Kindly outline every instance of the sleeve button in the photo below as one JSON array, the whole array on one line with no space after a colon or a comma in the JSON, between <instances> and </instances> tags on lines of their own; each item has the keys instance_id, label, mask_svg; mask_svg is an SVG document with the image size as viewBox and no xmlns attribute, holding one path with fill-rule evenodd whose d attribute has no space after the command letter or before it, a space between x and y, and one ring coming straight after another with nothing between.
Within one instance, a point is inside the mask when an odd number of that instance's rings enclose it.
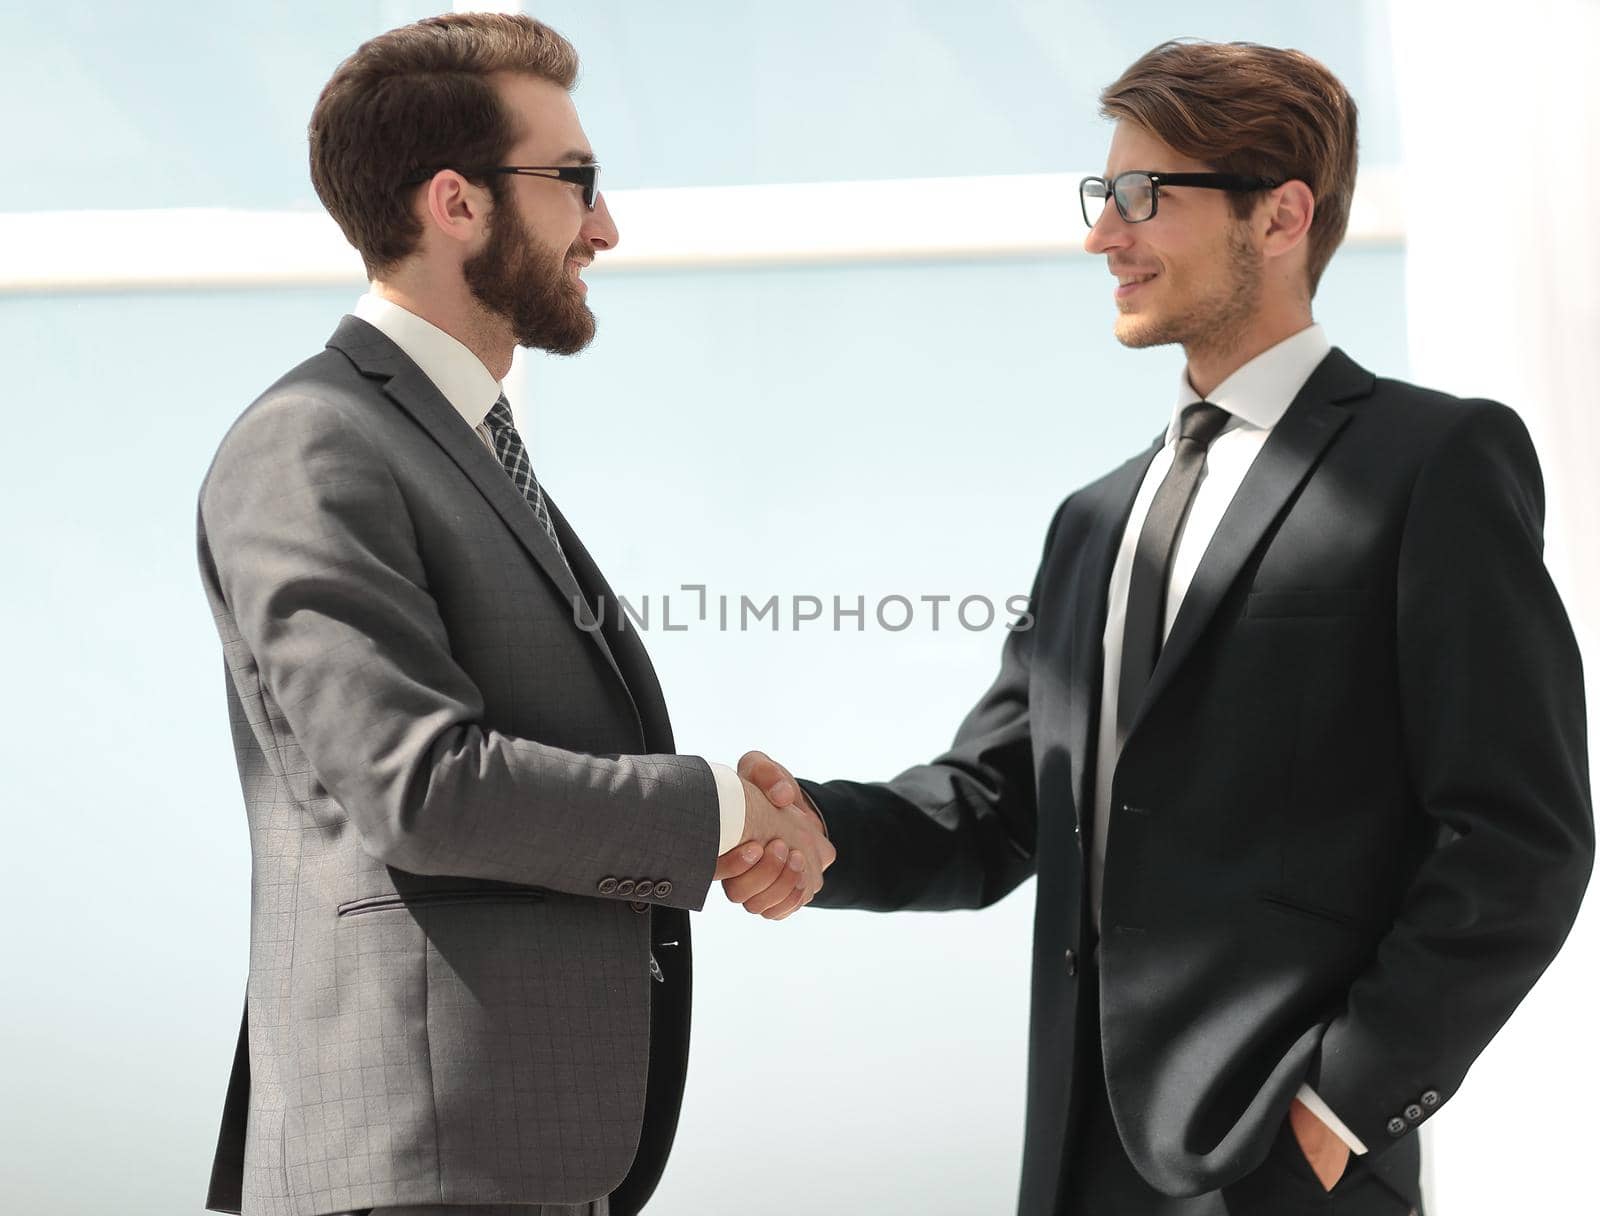
<instances>
[{"instance_id":1,"label":"sleeve button","mask_svg":"<svg viewBox=\"0 0 1600 1216\"><path fill-rule=\"evenodd\" d=\"M630 879L624 879L616 884L615 891L618 895L625 896L631 895L635 892L636 884L634 880Z\"/></svg>"},{"instance_id":2,"label":"sleeve button","mask_svg":"<svg viewBox=\"0 0 1600 1216\"><path fill-rule=\"evenodd\" d=\"M1404 1119L1398 1117L1394 1117L1389 1120L1387 1124L1387 1129L1390 1135L1397 1137L1403 1135L1407 1130L1407 1125Z\"/></svg>"},{"instance_id":3,"label":"sleeve button","mask_svg":"<svg viewBox=\"0 0 1600 1216\"><path fill-rule=\"evenodd\" d=\"M605 895L610 895L615 893L618 888L618 880L613 877L606 877L599 882L597 888L600 894Z\"/></svg>"}]
</instances>

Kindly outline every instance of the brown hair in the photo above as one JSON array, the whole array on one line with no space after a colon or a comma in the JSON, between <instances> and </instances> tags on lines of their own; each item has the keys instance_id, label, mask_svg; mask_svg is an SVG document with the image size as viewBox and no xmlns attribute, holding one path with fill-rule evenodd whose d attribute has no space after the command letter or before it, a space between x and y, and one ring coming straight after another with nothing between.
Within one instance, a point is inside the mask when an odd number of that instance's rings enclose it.
<instances>
[{"instance_id":1,"label":"brown hair","mask_svg":"<svg viewBox=\"0 0 1600 1216\"><path fill-rule=\"evenodd\" d=\"M1357 168L1357 106L1343 85L1324 65L1302 52L1244 42L1220 43L1175 39L1147 52L1100 95L1102 116L1128 120L1148 130L1183 156L1204 162L1219 171L1305 182L1312 191L1316 208L1308 236L1309 287L1312 294L1346 231ZM1250 215L1261 195L1232 194L1233 213L1241 219Z\"/></svg>"},{"instance_id":2,"label":"brown hair","mask_svg":"<svg viewBox=\"0 0 1600 1216\"><path fill-rule=\"evenodd\" d=\"M578 59L573 46L551 28L525 15L470 12L445 14L392 30L366 41L338 67L319 96L308 127L311 179L320 200L361 255L369 276L378 279L415 251L424 229L412 210L412 192L403 185L408 179L442 169L499 165L520 136L515 117L504 105L489 75L505 71L531 74L571 90L577 77ZM490 176L487 183L496 207L508 194L502 178Z\"/></svg>"}]
</instances>

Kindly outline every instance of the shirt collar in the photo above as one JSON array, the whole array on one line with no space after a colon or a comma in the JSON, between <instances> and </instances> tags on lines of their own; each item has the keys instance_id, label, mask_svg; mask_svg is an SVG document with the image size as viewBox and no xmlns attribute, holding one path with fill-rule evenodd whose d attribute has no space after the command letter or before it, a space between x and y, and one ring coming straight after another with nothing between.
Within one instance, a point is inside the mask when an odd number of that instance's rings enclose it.
<instances>
[{"instance_id":1,"label":"shirt collar","mask_svg":"<svg viewBox=\"0 0 1600 1216\"><path fill-rule=\"evenodd\" d=\"M415 363L474 431L482 423L502 393L502 388L479 358L458 340L441 329L394 302L369 291L358 300L353 311L355 316L373 325L393 341Z\"/></svg>"},{"instance_id":2,"label":"shirt collar","mask_svg":"<svg viewBox=\"0 0 1600 1216\"><path fill-rule=\"evenodd\" d=\"M1232 414L1228 429L1242 424L1269 431L1275 426L1318 365L1332 349L1323 327L1315 323L1264 351L1233 372L1205 400ZM1188 406L1202 400L1190 384L1186 367L1180 374L1178 400L1167 433L1167 442L1172 442L1179 433L1181 415Z\"/></svg>"}]
</instances>

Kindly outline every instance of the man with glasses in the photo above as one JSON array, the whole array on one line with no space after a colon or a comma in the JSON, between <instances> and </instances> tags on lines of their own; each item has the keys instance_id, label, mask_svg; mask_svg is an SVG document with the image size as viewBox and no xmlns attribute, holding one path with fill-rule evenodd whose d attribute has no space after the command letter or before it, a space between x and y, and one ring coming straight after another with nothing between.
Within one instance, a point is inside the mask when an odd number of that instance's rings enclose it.
<instances>
[{"instance_id":1,"label":"man with glasses","mask_svg":"<svg viewBox=\"0 0 1600 1216\"><path fill-rule=\"evenodd\" d=\"M1063 502L1050 527L1031 599L1035 627L1007 639L998 676L942 757L883 784L800 782L759 752L740 766L776 803L808 802L826 821L839 856L819 905L887 910L984 906L1038 873L1028 1105L1020 1210L1026 1216L1397 1215L1420 1209L1418 1128L1440 1109L1563 943L1589 879L1594 847L1580 663L1570 626L1541 560L1541 474L1524 426L1508 408L1377 378L1331 344L1311 313L1318 281L1344 234L1356 172L1356 106L1327 68L1300 53L1244 44L1167 43L1146 54L1101 96L1114 127L1106 173L1081 183L1086 245L1115 276L1116 337L1131 348L1180 343L1188 359L1166 431L1152 446Z\"/></svg>"},{"instance_id":2,"label":"man with glasses","mask_svg":"<svg viewBox=\"0 0 1600 1216\"><path fill-rule=\"evenodd\" d=\"M271 386L228 430L199 494L201 575L227 659L226 693L252 845L251 952L247 1000L207 1206L242 1213L381 1213L385 1216L595 1216L638 1212L655 1188L673 1140L687 1061L691 976L688 910L701 907L712 879L743 873L781 918L815 895L832 848L797 811L778 811L731 769L675 752L664 699L640 639L601 605L616 601L599 569L537 478L501 387L517 346L573 354L594 335L582 272L618 239L571 96L577 57L562 37L529 17L474 13L429 19L371 39L340 65L310 120L311 170L319 196L363 258L372 285L320 352ZM802 1162L774 1160L780 1193Z\"/></svg>"}]
</instances>

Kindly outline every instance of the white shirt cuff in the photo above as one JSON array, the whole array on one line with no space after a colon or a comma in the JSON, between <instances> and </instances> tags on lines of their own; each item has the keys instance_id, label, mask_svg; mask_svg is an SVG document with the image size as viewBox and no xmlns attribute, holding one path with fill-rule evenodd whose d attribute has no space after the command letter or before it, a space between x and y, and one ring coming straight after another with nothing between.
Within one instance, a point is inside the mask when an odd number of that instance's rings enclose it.
<instances>
[{"instance_id":1,"label":"white shirt cuff","mask_svg":"<svg viewBox=\"0 0 1600 1216\"><path fill-rule=\"evenodd\" d=\"M719 857L743 842L745 826L745 795L742 780L734 769L717 763L710 763L717 789L721 827L718 852Z\"/></svg>"},{"instance_id":2,"label":"white shirt cuff","mask_svg":"<svg viewBox=\"0 0 1600 1216\"><path fill-rule=\"evenodd\" d=\"M1355 1155L1365 1155L1368 1150L1362 1142L1332 1111L1328 1106L1308 1085L1302 1084L1297 1094L1298 1099L1344 1143Z\"/></svg>"}]
</instances>

